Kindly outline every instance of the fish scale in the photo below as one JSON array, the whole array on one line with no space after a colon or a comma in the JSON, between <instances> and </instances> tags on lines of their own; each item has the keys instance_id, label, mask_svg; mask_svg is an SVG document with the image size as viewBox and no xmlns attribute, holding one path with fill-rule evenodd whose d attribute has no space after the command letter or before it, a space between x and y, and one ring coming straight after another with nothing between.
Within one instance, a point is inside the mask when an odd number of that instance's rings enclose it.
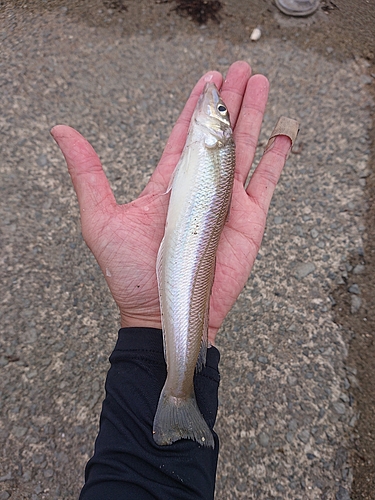
<instances>
[{"instance_id":1,"label":"fish scale","mask_svg":"<svg viewBox=\"0 0 375 500\"><path fill-rule=\"evenodd\" d=\"M195 370L201 368L205 362L207 346L209 303L214 274L217 245L228 214L233 184L235 164L235 150L228 112L214 84L207 84L193 114L186 143L180 160L173 175L165 232L158 254L157 273L164 340L164 349L167 366L167 378L161 394L154 422L154 441L160 445L166 445L183 438L192 439L205 446L214 446L213 436L198 408L195 397L193 381Z\"/></svg>"}]
</instances>

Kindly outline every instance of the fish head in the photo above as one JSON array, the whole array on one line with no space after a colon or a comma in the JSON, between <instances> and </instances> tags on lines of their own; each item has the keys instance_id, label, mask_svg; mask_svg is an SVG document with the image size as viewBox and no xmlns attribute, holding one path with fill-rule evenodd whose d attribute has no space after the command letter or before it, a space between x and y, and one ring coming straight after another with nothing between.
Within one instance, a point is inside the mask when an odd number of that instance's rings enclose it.
<instances>
[{"instance_id":1,"label":"fish head","mask_svg":"<svg viewBox=\"0 0 375 500\"><path fill-rule=\"evenodd\" d=\"M225 144L228 140L232 138L232 132L229 114L227 107L221 98L218 89L214 83L206 83L203 91L198 101L194 114L194 121L204 129L211 136L212 140L206 143L213 145L218 141Z\"/></svg>"}]
</instances>

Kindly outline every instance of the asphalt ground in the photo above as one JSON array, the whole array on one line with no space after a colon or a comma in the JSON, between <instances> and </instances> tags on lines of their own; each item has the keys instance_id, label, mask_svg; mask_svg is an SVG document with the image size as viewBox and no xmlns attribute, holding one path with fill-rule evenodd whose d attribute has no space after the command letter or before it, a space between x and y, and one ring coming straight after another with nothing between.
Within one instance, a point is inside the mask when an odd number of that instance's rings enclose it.
<instances>
[{"instance_id":1,"label":"asphalt ground","mask_svg":"<svg viewBox=\"0 0 375 500\"><path fill-rule=\"evenodd\" d=\"M250 42L248 30L238 37L232 15L221 12L221 26L209 21L203 27L177 15L168 4L94 1L90 2L0 2L1 157L0 161L1 397L0 499L76 499L83 483L84 465L92 453L104 391L104 382L119 323L118 314L99 269L81 237L77 204L63 158L48 132L57 123L69 124L81 132L98 152L119 202L131 201L140 193L157 163L172 127L195 81L209 68L225 72L232 61L242 59L270 79L271 91L259 145L257 160L279 115L286 115L301 121L301 133L274 196L262 247L249 281L216 339L221 353L220 407L216 428L221 440L216 499L350 499L353 478L352 453L359 411L353 395L358 384L356 367L348 362L348 330L336 320L334 291L345 282L345 273L353 272L352 257L362 258L368 236L364 217L368 206L365 193L369 169L373 78L366 54L349 55L340 44L316 48L298 42L313 24L329 23L323 10L312 20L298 21L298 37L287 36L289 18L280 18L269 1L261 13L282 26L278 34L265 29L259 42ZM360 314L360 289L347 290L353 315ZM369 272L366 266L357 269L359 275ZM249 15L246 26L256 25ZM228 11L237 4L228 2Z\"/></svg>"}]
</instances>

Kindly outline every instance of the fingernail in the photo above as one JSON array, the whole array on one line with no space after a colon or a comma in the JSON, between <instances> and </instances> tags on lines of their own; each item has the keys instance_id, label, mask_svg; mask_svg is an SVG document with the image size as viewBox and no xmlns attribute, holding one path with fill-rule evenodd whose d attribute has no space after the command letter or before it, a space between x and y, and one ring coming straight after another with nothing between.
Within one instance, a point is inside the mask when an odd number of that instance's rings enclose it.
<instances>
[{"instance_id":1,"label":"fingernail","mask_svg":"<svg viewBox=\"0 0 375 500\"><path fill-rule=\"evenodd\" d=\"M283 116L281 116L277 122L270 137L264 150L264 154L271 150L273 146L276 137L282 135L288 136L291 141L291 145L289 152L290 151L295 141L299 131L299 126L300 126L299 122L293 119Z\"/></svg>"}]
</instances>

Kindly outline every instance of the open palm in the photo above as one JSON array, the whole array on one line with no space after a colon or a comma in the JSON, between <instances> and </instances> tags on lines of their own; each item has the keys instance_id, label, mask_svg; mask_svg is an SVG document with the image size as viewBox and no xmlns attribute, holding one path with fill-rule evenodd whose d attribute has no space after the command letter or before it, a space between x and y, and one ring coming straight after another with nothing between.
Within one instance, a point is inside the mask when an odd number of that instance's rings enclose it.
<instances>
[{"instance_id":1,"label":"open palm","mask_svg":"<svg viewBox=\"0 0 375 500\"><path fill-rule=\"evenodd\" d=\"M88 142L75 129L62 125L54 127L51 132L64 154L77 196L80 208L83 237L97 260L121 313L121 326L161 327L161 323L156 276L156 256L163 235L169 199L169 195L165 194L170 178L184 146L192 113L206 81L214 82L221 91L221 95L229 110L236 144L236 172L229 218L222 233L217 254L215 275L211 298L209 318L209 340L213 345L218 329L240 293L249 275L262 239L270 201L290 148L290 139L285 136L277 137L272 148L262 158L246 188L245 182L253 161L268 94L268 80L262 75L251 76L251 69L246 62L238 62L231 65L224 83L221 75L216 72L210 72L200 79L189 98L170 136L159 164L141 195L133 202L123 205L117 204L98 157Z\"/></svg>"}]
</instances>

